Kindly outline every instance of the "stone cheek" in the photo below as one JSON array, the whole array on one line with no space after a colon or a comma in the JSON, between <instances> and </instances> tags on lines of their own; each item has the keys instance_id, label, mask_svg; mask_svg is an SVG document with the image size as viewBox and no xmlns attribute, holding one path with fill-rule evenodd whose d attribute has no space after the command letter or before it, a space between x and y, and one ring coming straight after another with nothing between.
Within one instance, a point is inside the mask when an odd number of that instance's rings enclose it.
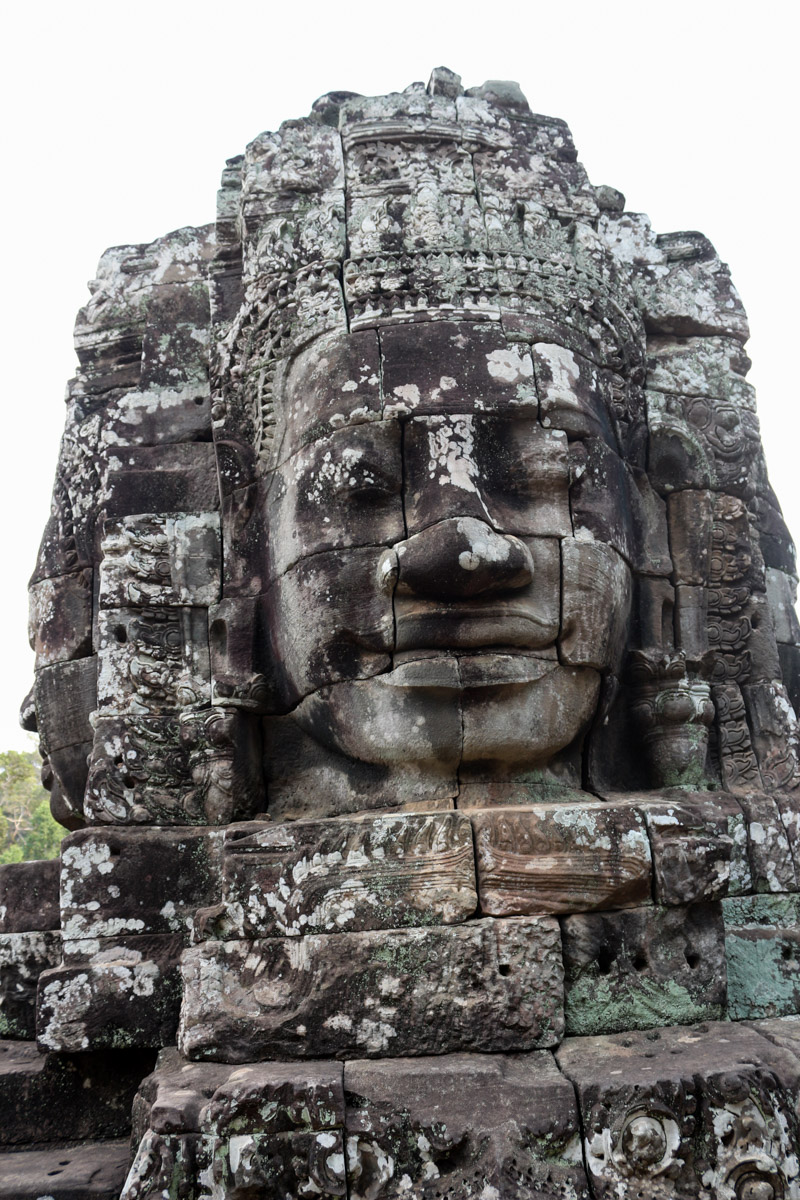
<instances>
[{"instance_id":1,"label":"stone cheek","mask_svg":"<svg viewBox=\"0 0 800 1200\"><path fill-rule=\"evenodd\" d=\"M392 1057L477 1049L492 1052L557 1045L563 1031L560 937L557 923L550 918L513 918L500 922L488 919L450 928L380 931L204 944L186 952L183 961L184 991L180 1036L181 1050L191 1058L238 1062L284 1055L300 1057L326 1055Z\"/></svg>"}]
</instances>

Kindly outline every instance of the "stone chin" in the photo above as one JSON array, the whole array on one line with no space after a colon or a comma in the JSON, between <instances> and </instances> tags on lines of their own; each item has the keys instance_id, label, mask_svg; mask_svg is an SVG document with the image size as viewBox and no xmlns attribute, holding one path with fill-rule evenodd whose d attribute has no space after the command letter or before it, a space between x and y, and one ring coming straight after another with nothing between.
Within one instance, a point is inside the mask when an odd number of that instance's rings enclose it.
<instances>
[{"instance_id":1,"label":"stone chin","mask_svg":"<svg viewBox=\"0 0 800 1200\"><path fill-rule=\"evenodd\" d=\"M322 689L304 699L291 715L304 732L332 751L360 761L396 768L414 767L437 774L457 769L461 763L495 763L500 773L546 767L562 751L583 734L596 710L601 676L593 668L564 666L555 659L486 652L473 655L438 654L402 663L389 672L363 680L342 682Z\"/></svg>"}]
</instances>

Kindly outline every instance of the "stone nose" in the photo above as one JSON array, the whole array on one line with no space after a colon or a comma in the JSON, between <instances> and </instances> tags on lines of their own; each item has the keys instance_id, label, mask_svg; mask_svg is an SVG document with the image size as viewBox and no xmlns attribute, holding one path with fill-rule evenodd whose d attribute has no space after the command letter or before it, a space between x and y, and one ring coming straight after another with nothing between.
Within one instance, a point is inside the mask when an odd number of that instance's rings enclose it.
<instances>
[{"instance_id":1,"label":"stone nose","mask_svg":"<svg viewBox=\"0 0 800 1200\"><path fill-rule=\"evenodd\" d=\"M453 599L464 598L485 593L525 588L533 579L533 560L529 549L518 537L495 532L487 523L474 518L459 517L448 519L426 528L395 547L398 574L397 593Z\"/></svg>"}]
</instances>

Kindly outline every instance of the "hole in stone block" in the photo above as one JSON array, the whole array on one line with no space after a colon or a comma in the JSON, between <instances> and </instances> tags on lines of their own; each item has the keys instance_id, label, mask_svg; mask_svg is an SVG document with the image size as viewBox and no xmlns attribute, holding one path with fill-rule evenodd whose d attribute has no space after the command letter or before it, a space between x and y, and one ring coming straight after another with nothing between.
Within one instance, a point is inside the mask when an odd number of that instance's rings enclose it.
<instances>
[{"instance_id":1,"label":"hole in stone block","mask_svg":"<svg viewBox=\"0 0 800 1200\"><path fill-rule=\"evenodd\" d=\"M784 945L781 950L781 958L786 961L790 960L793 956L792 947L788 945Z\"/></svg>"},{"instance_id":2,"label":"hole in stone block","mask_svg":"<svg viewBox=\"0 0 800 1200\"><path fill-rule=\"evenodd\" d=\"M648 961L644 953L640 952L634 956L632 962L633 966L636 971L639 972L646 970L649 965Z\"/></svg>"},{"instance_id":3,"label":"hole in stone block","mask_svg":"<svg viewBox=\"0 0 800 1200\"><path fill-rule=\"evenodd\" d=\"M700 957L695 951L686 951L685 956L686 962L690 969L694 970L700 964Z\"/></svg>"},{"instance_id":4,"label":"hole in stone block","mask_svg":"<svg viewBox=\"0 0 800 1200\"><path fill-rule=\"evenodd\" d=\"M511 968L509 964L500 964L498 969L498 973L502 976L508 976L511 972Z\"/></svg>"},{"instance_id":5,"label":"hole in stone block","mask_svg":"<svg viewBox=\"0 0 800 1200\"><path fill-rule=\"evenodd\" d=\"M117 625L114 630L114 638L118 643L123 644L127 642L127 631L124 625Z\"/></svg>"},{"instance_id":6,"label":"hole in stone block","mask_svg":"<svg viewBox=\"0 0 800 1200\"><path fill-rule=\"evenodd\" d=\"M606 975L610 974L613 965L615 961L615 955L609 946L602 946L598 952L597 957L598 972L602 975Z\"/></svg>"}]
</instances>

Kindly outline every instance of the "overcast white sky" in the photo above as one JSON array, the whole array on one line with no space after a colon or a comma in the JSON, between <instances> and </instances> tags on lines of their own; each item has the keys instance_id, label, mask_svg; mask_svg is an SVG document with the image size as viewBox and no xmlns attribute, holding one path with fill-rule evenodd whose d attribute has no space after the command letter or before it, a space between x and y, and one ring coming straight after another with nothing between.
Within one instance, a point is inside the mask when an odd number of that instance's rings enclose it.
<instances>
[{"instance_id":1,"label":"overcast white sky","mask_svg":"<svg viewBox=\"0 0 800 1200\"><path fill-rule=\"evenodd\" d=\"M727 259L750 316L752 371L771 476L797 541L800 531L795 305L800 269L794 208L797 196L797 10L787 3L702 0L661 3L584 0L446 4L429 1L350 3L140 0L133 4L61 0L15 7L3 20L2 109L4 272L2 323L5 399L0 447L0 511L4 513L2 603L4 685L0 705L0 749L27 745L17 725L17 705L31 683L33 662L26 640L26 585L46 515L64 413L63 384L74 371L71 328L100 254L110 244L146 241L181 225L212 222L220 169L259 132L306 113L318 94L339 89L377 95L427 78L433 65L449 65L471 86L490 78L519 80L533 110L566 118L593 183L609 183L625 192L629 209L648 212L658 232L699 228Z\"/></svg>"}]
</instances>

